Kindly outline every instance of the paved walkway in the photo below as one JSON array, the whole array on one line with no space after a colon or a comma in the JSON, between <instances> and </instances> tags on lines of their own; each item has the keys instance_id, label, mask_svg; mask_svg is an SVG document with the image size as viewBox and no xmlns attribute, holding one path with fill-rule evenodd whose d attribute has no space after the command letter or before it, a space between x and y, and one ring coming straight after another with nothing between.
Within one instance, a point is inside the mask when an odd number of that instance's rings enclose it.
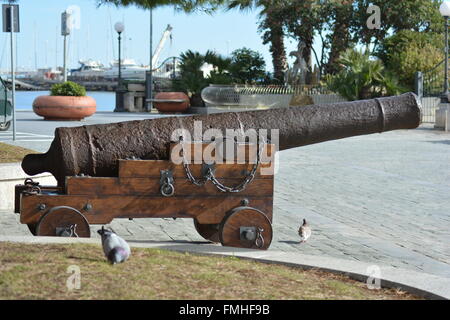
<instances>
[{"instance_id":1,"label":"paved walkway","mask_svg":"<svg viewBox=\"0 0 450 320\"><path fill-rule=\"evenodd\" d=\"M424 125L418 130L398 131L334 141L280 152L280 167L275 183L274 239L270 250L283 251L366 262L429 273L450 278L450 134L432 130L430 125ZM196 232L190 219L148 219L142 220L115 220L111 226L127 239L157 241L203 241ZM19 225L17 215L3 211L0 215L0 235L22 235L29 234L26 226ZM298 244L297 230L302 218L306 218L313 227L313 235L308 243ZM35 149L47 150L48 145L35 143Z\"/></svg>"}]
</instances>

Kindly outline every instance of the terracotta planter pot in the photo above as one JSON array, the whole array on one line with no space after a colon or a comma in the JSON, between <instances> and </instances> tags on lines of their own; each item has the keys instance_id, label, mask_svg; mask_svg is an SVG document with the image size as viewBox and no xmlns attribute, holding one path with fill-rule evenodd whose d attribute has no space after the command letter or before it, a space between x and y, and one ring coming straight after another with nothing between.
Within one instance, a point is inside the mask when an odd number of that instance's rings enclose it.
<instances>
[{"instance_id":1,"label":"terracotta planter pot","mask_svg":"<svg viewBox=\"0 0 450 320\"><path fill-rule=\"evenodd\" d=\"M33 111L38 115L44 117L45 120L81 120L92 115L96 112L96 101L92 97L86 96L81 97L67 96L38 96L33 103Z\"/></svg>"},{"instance_id":2,"label":"terracotta planter pot","mask_svg":"<svg viewBox=\"0 0 450 320\"><path fill-rule=\"evenodd\" d=\"M182 112L186 110L189 106L189 97L185 93L181 92L161 92L156 95L153 104L158 111L163 112Z\"/></svg>"}]
</instances>

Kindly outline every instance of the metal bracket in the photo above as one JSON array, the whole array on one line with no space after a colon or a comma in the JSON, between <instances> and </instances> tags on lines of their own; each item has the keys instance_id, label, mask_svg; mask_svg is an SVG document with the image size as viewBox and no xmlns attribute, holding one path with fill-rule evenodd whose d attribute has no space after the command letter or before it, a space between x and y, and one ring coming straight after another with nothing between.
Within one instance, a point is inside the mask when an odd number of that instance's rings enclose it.
<instances>
[{"instance_id":1,"label":"metal bracket","mask_svg":"<svg viewBox=\"0 0 450 320\"><path fill-rule=\"evenodd\" d=\"M77 224L76 224L65 227L57 227L55 228L56 234L57 236L64 237L78 237L76 230Z\"/></svg>"},{"instance_id":2,"label":"metal bracket","mask_svg":"<svg viewBox=\"0 0 450 320\"><path fill-rule=\"evenodd\" d=\"M171 170L160 170L161 177L160 179L160 183L161 185L167 182L173 184L174 182L173 174Z\"/></svg>"},{"instance_id":3,"label":"metal bracket","mask_svg":"<svg viewBox=\"0 0 450 320\"><path fill-rule=\"evenodd\" d=\"M253 241L255 241L257 237L257 232L256 227L240 227L240 240Z\"/></svg>"},{"instance_id":4,"label":"metal bracket","mask_svg":"<svg viewBox=\"0 0 450 320\"><path fill-rule=\"evenodd\" d=\"M161 177L160 180L160 184L161 186L160 191L163 196L168 197L172 196L173 195L175 191L173 174L171 170L160 170Z\"/></svg>"},{"instance_id":5,"label":"metal bracket","mask_svg":"<svg viewBox=\"0 0 450 320\"><path fill-rule=\"evenodd\" d=\"M250 241L254 243L254 245L258 248L262 248L264 245L264 239L262 233L265 230L259 227L240 227L240 240Z\"/></svg>"},{"instance_id":6,"label":"metal bracket","mask_svg":"<svg viewBox=\"0 0 450 320\"><path fill-rule=\"evenodd\" d=\"M213 163L211 164L205 163L202 164L201 174L203 178L209 177L208 174L210 171L210 169L213 174L215 173L215 164Z\"/></svg>"}]
</instances>

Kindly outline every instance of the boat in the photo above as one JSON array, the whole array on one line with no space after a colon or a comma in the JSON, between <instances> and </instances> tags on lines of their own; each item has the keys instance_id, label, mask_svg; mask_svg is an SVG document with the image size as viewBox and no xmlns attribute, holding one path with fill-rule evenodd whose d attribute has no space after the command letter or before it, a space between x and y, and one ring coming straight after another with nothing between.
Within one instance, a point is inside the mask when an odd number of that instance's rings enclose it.
<instances>
[{"instance_id":1,"label":"boat","mask_svg":"<svg viewBox=\"0 0 450 320\"><path fill-rule=\"evenodd\" d=\"M80 60L79 63L80 64L80 68L71 70L70 73L71 76L80 77L101 77L105 71L104 65L100 63L100 62L91 59L87 60Z\"/></svg>"},{"instance_id":2,"label":"boat","mask_svg":"<svg viewBox=\"0 0 450 320\"><path fill-rule=\"evenodd\" d=\"M122 59L121 62L121 77L124 79L145 79L145 74L149 67L143 65L139 65L132 59ZM119 60L113 60L110 64L110 68L103 71L102 76L109 79L114 79L118 78L119 70Z\"/></svg>"}]
</instances>

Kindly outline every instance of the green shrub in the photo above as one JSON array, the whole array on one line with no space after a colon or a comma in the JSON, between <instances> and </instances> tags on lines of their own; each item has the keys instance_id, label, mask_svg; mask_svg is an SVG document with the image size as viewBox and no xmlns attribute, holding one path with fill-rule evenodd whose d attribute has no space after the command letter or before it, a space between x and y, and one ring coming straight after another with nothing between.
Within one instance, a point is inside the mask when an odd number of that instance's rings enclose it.
<instances>
[{"instance_id":1,"label":"green shrub","mask_svg":"<svg viewBox=\"0 0 450 320\"><path fill-rule=\"evenodd\" d=\"M347 49L341 56L339 60L342 68L337 74L328 76L327 81L328 87L345 98L351 101L355 100L368 99L383 96L397 95L405 90L399 85L397 79L392 73L385 70L382 62L378 59L371 59L370 54L352 49Z\"/></svg>"},{"instance_id":2,"label":"green shrub","mask_svg":"<svg viewBox=\"0 0 450 320\"><path fill-rule=\"evenodd\" d=\"M200 94L202 89L206 87L208 84L207 80L204 77L201 68L205 62L205 55L189 50L180 55L181 62L179 68L180 66L180 79L179 79L173 83L174 89L187 93L189 96L198 95ZM207 51L207 55L209 54Z\"/></svg>"},{"instance_id":3,"label":"green shrub","mask_svg":"<svg viewBox=\"0 0 450 320\"><path fill-rule=\"evenodd\" d=\"M66 82L60 84L56 84L51 87L51 95L54 96L86 96L86 88L76 83L69 81Z\"/></svg>"},{"instance_id":4,"label":"green shrub","mask_svg":"<svg viewBox=\"0 0 450 320\"><path fill-rule=\"evenodd\" d=\"M437 48L430 44L426 44L422 47L420 47L415 43L410 43L405 49L405 50L398 55L392 58L392 63L396 66L395 70L401 83L412 90L414 87L415 72L419 71L427 71L431 69L444 59L444 55L442 54L442 50Z\"/></svg>"},{"instance_id":5,"label":"green shrub","mask_svg":"<svg viewBox=\"0 0 450 320\"><path fill-rule=\"evenodd\" d=\"M444 59L443 48L444 43L442 35L429 32L419 32L408 30L403 30L385 39L384 39L376 55L383 61L386 68L396 74L401 84L411 90L414 88L414 79L416 71L426 71L431 69Z\"/></svg>"}]
</instances>

